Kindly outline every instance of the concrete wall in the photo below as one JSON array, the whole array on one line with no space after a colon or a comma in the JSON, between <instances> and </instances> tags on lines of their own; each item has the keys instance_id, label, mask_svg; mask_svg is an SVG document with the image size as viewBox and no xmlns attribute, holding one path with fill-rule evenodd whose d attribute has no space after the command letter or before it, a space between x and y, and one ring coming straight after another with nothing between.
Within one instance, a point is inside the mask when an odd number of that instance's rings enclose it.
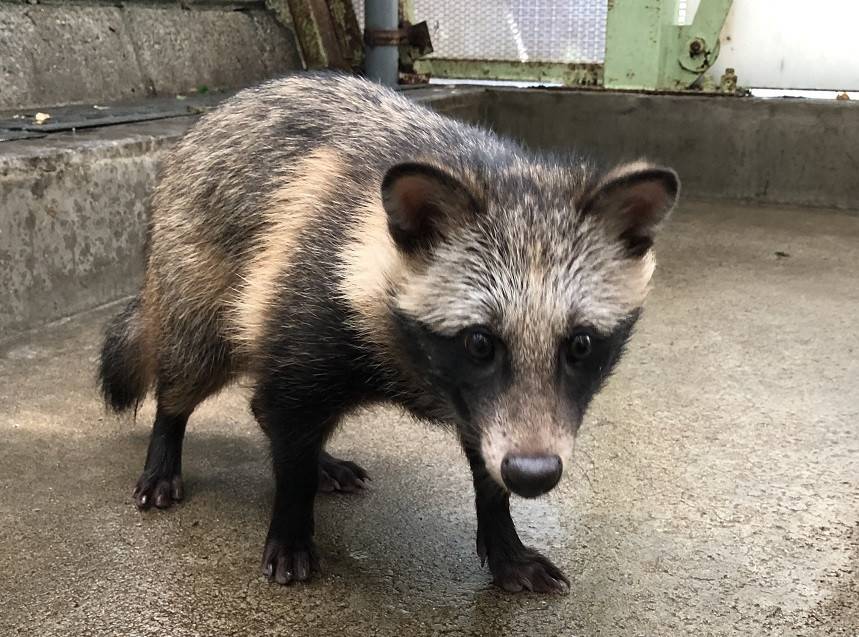
<instances>
[{"instance_id":1,"label":"concrete wall","mask_svg":"<svg viewBox=\"0 0 859 637\"><path fill-rule=\"evenodd\" d=\"M177 4L125 3L119 6L101 5L40 5L0 3L0 109L21 109L75 103L95 103L186 92L201 85L216 88L242 87L301 66L293 32L276 22L271 14L250 4L248 10L238 11L230 8L192 4L186 10Z\"/></svg>"},{"instance_id":2,"label":"concrete wall","mask_svg":"<svg viewBox=\"0 0 859 637\"><path fill-rule=\"evenodd\" d=\"M492 90L484 96L483 118L497 131L518 138L535 148L559 150L578 148L613 162L644 155L670 165L679 172L688 196L859 210L859 102L786 99L775 100L554 90Z\"/></svg>"}]
</instances>

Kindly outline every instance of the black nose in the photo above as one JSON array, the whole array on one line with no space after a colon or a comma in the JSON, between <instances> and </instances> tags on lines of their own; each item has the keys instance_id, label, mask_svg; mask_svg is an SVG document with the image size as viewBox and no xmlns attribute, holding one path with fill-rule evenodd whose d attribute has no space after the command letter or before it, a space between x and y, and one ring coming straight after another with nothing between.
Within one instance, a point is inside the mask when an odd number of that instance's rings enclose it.
<instances>
[{"instance_id":1,"label":"black nose","mask_svg":"<svg viewBox=\"0 0 859 637\"><path fill-rule=\"evenodd\" d=\"M560 457L556 455L529 455L507 454L504 458L501 465L501 473L504 483L513 493L526 498L534 498L551 490L558 482L562 473L562 462Z\"/></svg>"}]
</instances>

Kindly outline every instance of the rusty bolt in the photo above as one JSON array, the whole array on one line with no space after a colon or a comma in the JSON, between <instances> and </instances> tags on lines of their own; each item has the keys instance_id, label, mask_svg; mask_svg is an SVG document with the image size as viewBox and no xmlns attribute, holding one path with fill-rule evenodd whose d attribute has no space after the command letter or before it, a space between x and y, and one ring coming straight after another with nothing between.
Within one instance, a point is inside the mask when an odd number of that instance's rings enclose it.
<instances>
[{"instance_id":1,"label":"rusty bolt","mask_svg":"<svg viewBox=\"0 0 859 637\"><path fill-rule=\"evenodd\" d=\"M695 38L690 44L689 48L691 56L696 56L700 54L704 51L705 45L704 41L699 38Z\"/></svg>"}]
</instances>

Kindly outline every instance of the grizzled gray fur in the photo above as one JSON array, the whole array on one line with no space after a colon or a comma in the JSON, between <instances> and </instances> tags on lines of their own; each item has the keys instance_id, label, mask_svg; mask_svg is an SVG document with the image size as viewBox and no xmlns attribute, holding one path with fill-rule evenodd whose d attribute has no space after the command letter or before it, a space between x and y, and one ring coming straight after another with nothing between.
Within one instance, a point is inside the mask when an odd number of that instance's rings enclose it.
<instances>
[{"instance_id":1,"label":"grizzled gray fur","mask_svg":"<svg viewBox=\"0 0 859 637\"><path fill-rule=\"evenodd\" d=\"M507 590L563 591L568 580L547 558L521 544L508 511L510 493L533 498L556 486L589 403L618 361L647 295L654 266L652 239L676 201L679 186L675 172L639 160L602 170L578 155L559 157L534 154L490 132L440 116L390 90L353 76L301 73L243 91L198 121L167 158L153 199L145 279L141 292L108 328L100 367L105 400L118 411L135 406L153 388L158 407L145 468L133 495L139 508L164 508L182 499L181 452L186 421L199 402L241 376L255 389L250 408L271 441L277 490L263 560L263 572L279 583L307 580L319 566L313 538L313 501L316 490L360 490L368 477L361 467L326 454L324 443L349 411L371 402L390 402L455 431L472 469L476 494L478 554L489 563L495 583Z\"/></svg>"}]
</instances>

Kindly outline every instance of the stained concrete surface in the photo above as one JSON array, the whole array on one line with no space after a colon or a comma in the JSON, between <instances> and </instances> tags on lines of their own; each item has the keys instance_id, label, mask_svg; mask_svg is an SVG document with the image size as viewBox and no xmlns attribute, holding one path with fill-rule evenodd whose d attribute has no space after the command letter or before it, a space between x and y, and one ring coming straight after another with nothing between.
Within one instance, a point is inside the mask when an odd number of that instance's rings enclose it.
<instances>
[{"instance_id":1,"label":"stained concrete surface","mask_svg":"<svg viewBox=\"0 0 859 637\"><path fill-rule=\"evenodd\" d=\"M538 635L857 635L859 627L859 217L836 212L686 203L658 243L660 262L655 289L630 352L588 416L576 456L558 491L543 500L513 503L522 538L549 554L569 575L573 586L567 597L513 596L494 590L474 551L475 524L468 470L452 436L382 408L348 417L332 448L362 463L372 473L373 488L362 496L320 497L316 524L326 574L312 584L284 589L266 583L257 571L272 491L264 442L248 411L243 387L230 390L203 406L192 419L185 449L188 500L175 511L140 513L131 506L130 492L144 457L152 404L145 404L136 420L105 415L92 388L99 332L109 311L98 311L40 331L7 347L0 357L0 635L416 635L421 634Z\"/></svg>"},{"instance_id":2,"label":"stained concrete surface","mask_svg":"<svg viewBox=\"0 0 859 637\"><path fill-rule=\"evenodd\" d=\"M149 197L163 153L185 132L192 118L188 117L56 134L43 139L1 143L0 154L0 271L0 338L43 322L76 313L129 293L140 276Z\"/></svg>"}]
</instances>

